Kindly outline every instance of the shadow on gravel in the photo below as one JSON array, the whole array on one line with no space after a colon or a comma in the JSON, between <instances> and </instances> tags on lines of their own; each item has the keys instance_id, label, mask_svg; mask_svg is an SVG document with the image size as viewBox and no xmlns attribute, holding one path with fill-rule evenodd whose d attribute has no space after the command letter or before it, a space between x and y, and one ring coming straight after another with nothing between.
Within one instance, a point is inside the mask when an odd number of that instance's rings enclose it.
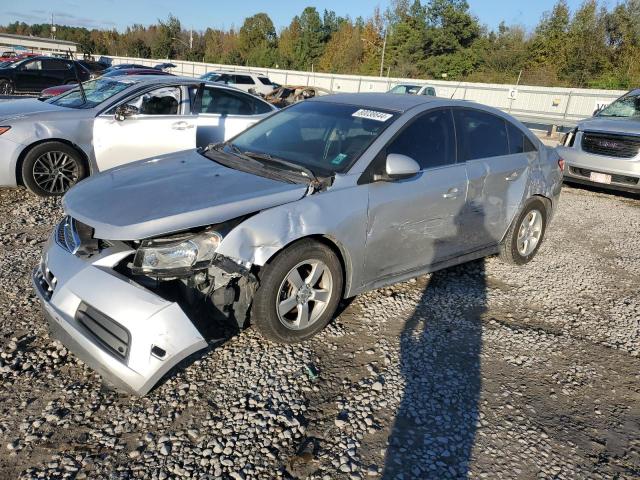
<instances>
[{"instance_id":1,"label":"shadow on gravel","mask_svg":"<svg viewBox=\"0 0 640 480\"><path fill-rule=\"evenodd\" d=\"M460 479L468 476L479 415L479 402L481 385L480 358L482 343L482 316L486 309L487 289L484 260L473 262L439 271L432 274L413 313L406 322L400 337L400 369L405 384L404 393L390 434L382 479ZM484 215L477 218L478 223L471 228L468 223L462 229L463 213L456 217L456 228L461 235L484 235ZM451 252L448 242L460 240L457 234L435 243L434 258L438 258L438 248ZM467 205L462 209L474 208Z\"/></svg>"}]
</instances>

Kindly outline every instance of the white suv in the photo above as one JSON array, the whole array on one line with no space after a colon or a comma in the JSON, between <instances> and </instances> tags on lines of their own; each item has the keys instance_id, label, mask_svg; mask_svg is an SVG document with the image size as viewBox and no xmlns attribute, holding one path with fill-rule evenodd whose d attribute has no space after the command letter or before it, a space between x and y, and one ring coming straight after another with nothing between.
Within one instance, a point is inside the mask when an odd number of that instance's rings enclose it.
<instances>
[{"instance_id":1,"label":"white suv","mask_svg":"<svg viewBox=\"0 0 640 480\"><path fill-rule=\"evenodd\" d=\"M216 72L220 75L215 79L213 81L233 86L236 88L249 92L251 91L259 94L266 95L272 92L276 88L266 75L247 72Z\"/></svg>"}]
</instances>

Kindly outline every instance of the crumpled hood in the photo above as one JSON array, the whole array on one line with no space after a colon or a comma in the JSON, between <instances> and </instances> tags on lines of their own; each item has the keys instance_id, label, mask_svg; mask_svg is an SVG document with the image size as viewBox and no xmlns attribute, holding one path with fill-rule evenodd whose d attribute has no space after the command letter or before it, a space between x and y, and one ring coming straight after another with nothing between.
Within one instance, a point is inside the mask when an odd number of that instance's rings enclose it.
<instances>
[{"instance_id":1,"label":"crumpled hood","mask_svg":"<svg viewBox=\"0 0 640 480\"><path fill-rule=\"evenodd\" d=\"M0 122L22 118L45 113L64 111L68 109L40 101L36 99L19 99L0 102Z\"/></svg>"},{"instance_id":2,"label":"crumpled hood","mask_svg":"<svg viewBox=\"0 0 640 480\"><path fill-rule=\"evenodd\" d=\"M96 238L111 240L138 240L196 227L219 223L261 210L297 200L305 195L308 186L278 181L228 168L204 157L194 150L141 161L103 172L79 183L66 194L63 200L65 212L74 218L94 228Z\"/></svg>"},{"instance_id":3,"label":"crumpled hood","mask_svg":"<svg viewBox=\"0 0 640 480\"><path fill-rule=\"evenodd\" d=\"M613 117L592 117L592 118L582 121L578 124L578 129L581 131L587 131L625 134L636 135L640 135L640 119L636 119Z\"/></svg>"}]
</instances>

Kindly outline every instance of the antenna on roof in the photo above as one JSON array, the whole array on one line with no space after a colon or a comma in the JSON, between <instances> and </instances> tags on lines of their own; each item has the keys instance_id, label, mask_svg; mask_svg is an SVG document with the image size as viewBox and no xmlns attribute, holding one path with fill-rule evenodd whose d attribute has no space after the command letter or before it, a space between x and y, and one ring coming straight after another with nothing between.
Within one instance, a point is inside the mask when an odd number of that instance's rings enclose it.
<instances>
[{"instance_id":1,"label":"antenna on roof","mask_svg":"<svg viewBox=\"0 0 640 480\"><path fill-rule=\"evenodd\" d=\"M455 95L455 94L457 91L463 80L460 80L455 88L453 93L450 98L453 99Z\"/></svg>"},{"instance_id":2,"label":"antenna on roof","mask_svg":"<svg viewBox=\"0 0 640 480\"><path fill-rule=\"evenodd\" d=\"M78 73L78 64L75 59L69 47L68 51L71 61L73 62L74 70L75 77L78 84L81 95L83 100L83 104L86 104L87 102L86 94Z\"/></svg>"}]
</instances>

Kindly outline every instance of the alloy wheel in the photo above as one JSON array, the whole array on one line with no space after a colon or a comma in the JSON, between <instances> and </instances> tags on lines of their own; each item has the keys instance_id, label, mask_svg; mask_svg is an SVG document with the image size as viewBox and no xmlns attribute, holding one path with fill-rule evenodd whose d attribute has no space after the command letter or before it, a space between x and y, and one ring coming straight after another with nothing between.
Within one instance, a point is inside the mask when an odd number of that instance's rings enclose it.
<instances>
[{"instance_id":1,"label":"alloy wheel","mask_svg":"<svg viewBox=\"0 0 640 480\"><path fill-rule=\"evenodd\" d=\"M79 180L79 170L77 161L65 152L55 151L50 151L44 153L35 160L33 168L33 179L38 186L49 193L54 194L61 194L65 192Z\"/></svg>"},{"instance_id":2,"label":"alloy wheel","mask_svg":"<svg viewBox=\"0 0 640 480\"><path fill-rule=\"evenodd\" d=\"M0 82L0 94L3 95L10 95L13 93L13 89L11 84L10 82L5 80Z\"/></svg>"},{"instance_id":3,"label":"alloy wheel","mask_svg":"<svg viewBox=\"0 0 640 480\"><path fill-rule=\"evenodd\" d=\"M282 282L277 294L276 307L279 320L286 328L293 330L302 330L315 323L322 315L326 309L332 294L333 280L330 270L321 260L307 260L301 262L289 271Z\"/></svg>"},{"instance_id":4,"label":"alloy wheel","mask_svg":"<svg viewBox=\"0 0 640 480\"><path fill-rule=\"evenodd\" d=\"M520 255L524 257L529 256L536 248L541 238L542 234L543 218L541 212L536 209L531 209L525 216L521 222L518 232L517 239L517 248Z\"/></svg>"}]
</instances>

